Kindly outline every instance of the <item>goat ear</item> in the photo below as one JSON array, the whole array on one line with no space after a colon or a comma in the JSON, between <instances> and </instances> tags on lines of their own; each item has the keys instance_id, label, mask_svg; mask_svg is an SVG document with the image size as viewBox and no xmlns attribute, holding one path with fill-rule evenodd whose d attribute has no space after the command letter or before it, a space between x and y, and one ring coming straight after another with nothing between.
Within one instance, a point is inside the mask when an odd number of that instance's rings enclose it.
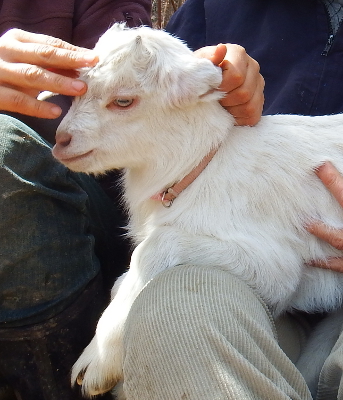
<instances>
[{"instance_id":1,"label":"goat ear","mask_svg":"<svg viewBox=\"0 0 343 400\"><path fill-rule=\"evenodd\" d=\"M218 88L222 80L222 72L221 68L216 66L210 61L203 58L191 57L187 57L182 68L172 72L171 84L168 90L168 99L171 104L177 107L182 107L200 102L218 100L224 96L224 93L218 90Z\"/></svg>"}]
</instances>

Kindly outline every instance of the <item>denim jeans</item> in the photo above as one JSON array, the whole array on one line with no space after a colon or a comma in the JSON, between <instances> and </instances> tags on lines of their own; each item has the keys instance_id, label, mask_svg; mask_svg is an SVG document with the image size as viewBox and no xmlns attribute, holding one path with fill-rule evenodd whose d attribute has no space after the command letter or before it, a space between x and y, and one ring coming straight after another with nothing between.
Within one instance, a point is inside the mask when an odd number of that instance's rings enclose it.
<instances>
[{"instance_id":1,"label":"denim jeans","mask_svg":"<svg viewBox=\"0 0 343 400\"><path fill-rule=\"evenodd\" d=\"M70 368L93 336L96 324L109 299L109 291L116 277L122 273L128 263L128 245L123 239L125 219L116 206L92 177L71 172L52 157L50 145L36 133L21 122L7 115L0 115L0 347L0 382L11 388L15 398L22 400L73 400L82 398L79 390L70 388Z\"/></svg>"},{"instance_id":2,"label":"denim jeans","mask_svg":"<svg viewBox=\"0 0 343 400\"><path fill-rule=\"evenodd\" d=\"M0 400L80 400L84 399L79 386L71 387L70 376L71 369L77 358L93 337L97 321L104 307L104 296L101 276L98 275L83 291L73 303L54 317L40 323L20 327L0 329ZM1 395L1 386L6 395L5 399ZM109 393L103 400L113 399Z\"/></svg>"},{"instance_id":3,"label":"denim jeans","mask_svg":"<svg viewBox=\"0 0 343 400\"><path fill-rule=\"evenodd\" d=\"M4 115L0 115L0 256L0 328L25 325L43 321L55 315L76 299L89 282L102 270L109 288L116 277L124 270L127 259L127 248L120 237L125 232L120 228L124 223L122 216L94 179L86 175L72 172L53 158L50 146L36 133L18 120Z\"/></svg>"}]
</instances>

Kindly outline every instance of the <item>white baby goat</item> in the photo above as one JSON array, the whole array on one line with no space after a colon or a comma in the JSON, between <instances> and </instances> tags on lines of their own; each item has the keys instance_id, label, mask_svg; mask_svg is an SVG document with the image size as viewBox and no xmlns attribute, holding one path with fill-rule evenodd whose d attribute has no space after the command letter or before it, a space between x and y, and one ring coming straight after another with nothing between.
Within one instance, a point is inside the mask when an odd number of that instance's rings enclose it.
<instances>
[{"instance_id":1,"label":"white baby goat","mask_svg":"<svg viewBox=\"0 0 343 400\"><path fill-rule=\"evenodd\" d=\"M122 341L123 327L133 301L146 283L163 270L181 264L212 265L223 268L247 282L265 301L276 315L291 309L311 311L338 309L343 300L343 275L329 271L306 266L313 259L342 256L340 252L307 232L303 225L315 218L335 227L343 229L343 211L315 175L314 169L329 159L343 173L343 115L316 117L287 116L283 115L265 116L256 127L234 127L234 119L217 103L222 94L217 88L221 81L221 70L207 60L198 58L180 41L164 32L147 28L127 29L121 25L115 25L101 37L95 49L101 58L97 66L81 72L81 78L88 83L88 92L75 100L69 112L58 129L53 155L72 170L98 174L115 168L124 168L125 198L130 216L129 230L137 246L133 254L130 269L115 287L117 293L99 321L95 337L74 366L72 380L83 379L83 392L89 396L109 390L121 378L123 355ZM212 151L213 157L197 178L185 188L170 208L169 193L163 201L158 200L166 189L183 180Z\"/></svg>"}]
</instances>

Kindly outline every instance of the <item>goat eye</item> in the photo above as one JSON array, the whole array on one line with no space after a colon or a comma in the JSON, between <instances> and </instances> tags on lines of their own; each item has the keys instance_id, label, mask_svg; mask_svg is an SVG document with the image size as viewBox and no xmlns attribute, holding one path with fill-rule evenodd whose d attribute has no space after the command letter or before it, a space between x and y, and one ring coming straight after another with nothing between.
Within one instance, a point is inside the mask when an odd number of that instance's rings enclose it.
<instances>
[{"instance_id":1,"label":"goat eye","mask_svg":"<svg viewBox=\"0 0 343 400\"><path fill-rule=\"evenodd\" d=\"M119 98L114 100L114 104L120 107L126 107L130 106L133 102L133 99L132 99Z\"/></svg>"}]
</instances>

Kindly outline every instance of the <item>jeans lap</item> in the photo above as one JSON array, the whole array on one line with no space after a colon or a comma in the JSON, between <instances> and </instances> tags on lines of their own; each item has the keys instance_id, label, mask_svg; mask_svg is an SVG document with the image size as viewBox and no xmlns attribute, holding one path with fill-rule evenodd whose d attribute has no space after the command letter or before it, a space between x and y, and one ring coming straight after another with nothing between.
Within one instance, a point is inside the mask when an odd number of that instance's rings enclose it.
<instances>
[{"instance_id":1,"label":"jeans lap","mask_svg":"<svg viewBox=\"0 0 343 400\"><path fill-rule=\"evenodd\" d=\"M0 116L0 182L0 319L1 323L33 318L56 309L65 301L83 288L100 270L99 262L94 253L94 237L91 231L91 217L89 211L89 199L86 191L87 183L91 178L80 176L71 172L53 158L50 146L33 131L18 121L6 116Z\"/></svg>"}]
</instances>

